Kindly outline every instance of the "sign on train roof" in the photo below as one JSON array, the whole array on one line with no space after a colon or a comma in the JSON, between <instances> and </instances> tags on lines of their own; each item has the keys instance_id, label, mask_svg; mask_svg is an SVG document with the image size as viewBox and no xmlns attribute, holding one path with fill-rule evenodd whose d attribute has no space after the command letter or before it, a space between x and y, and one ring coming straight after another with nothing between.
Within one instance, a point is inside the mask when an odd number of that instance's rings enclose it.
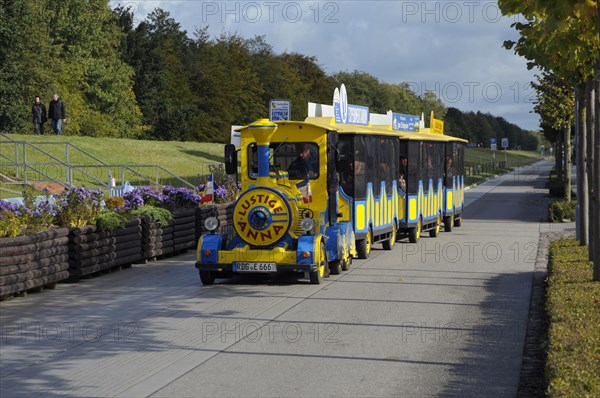
<instances>
[{"instance_id":1,"label":"sign on train roof","mask_svg":"<svg viewBox=\"0 0 600 398\"><path fill-rule=\"evenodd\" d=\"M340 88L335 88L334 92L333 101L334 112L336 123L341 124L354 124L368 126L369 124L369 107L348 104L346 89L343 83Z\"/></svg>"},{"instance_id":2,"label":"sign on train roof","mask_svg":"<svg viewBox=\"0 0 600 398\"><path fill-rule=\"evenodd\" d=\"M397 113L392 113L392 129L397 131L410 132L419 132L420 119L418 116L401 114Z\"/></svg>"}]
</instances>

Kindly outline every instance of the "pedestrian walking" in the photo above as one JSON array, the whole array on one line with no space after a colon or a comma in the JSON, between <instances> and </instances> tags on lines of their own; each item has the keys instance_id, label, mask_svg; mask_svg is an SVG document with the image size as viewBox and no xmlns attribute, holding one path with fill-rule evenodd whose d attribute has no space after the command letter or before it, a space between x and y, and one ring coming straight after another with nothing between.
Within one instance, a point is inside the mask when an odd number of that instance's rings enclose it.
<instances>
[{"instance_id":1,"label":"pedestrian walking","mask_svg":"<svg viewBox=\"0 0 600 398\"><path fill-rule=\"evenodd\" d=\"M61 135L62 131L62 124L66 117L66 113L65 108L63 102L59 98L58 94L54 94L53 98L50 102L48 110L48 117L50 120L52 128L57 135Z\"/></svg>"},{"instance_id":2,"label":"pedestrian walking","mask_svg":"<svg viewBox=\"0 0 600 398\"><path fill-rule=\"evenodd\" d=\"M47 114L45 105L41 101L40 96L35 96L34 101L32 108L32 114L34 130L34 135L43 135L45 131L44 130L44 125L47 120Z\"/></svg>"}]
</instances>

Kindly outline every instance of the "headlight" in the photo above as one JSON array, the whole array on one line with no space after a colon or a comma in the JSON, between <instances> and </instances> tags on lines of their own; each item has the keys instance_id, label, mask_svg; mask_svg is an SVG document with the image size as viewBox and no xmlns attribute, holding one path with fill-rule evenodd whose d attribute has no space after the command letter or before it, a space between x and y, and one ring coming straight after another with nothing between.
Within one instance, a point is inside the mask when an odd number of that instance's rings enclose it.
<instances>
[{"instance_id":1,"label":"headlight","mask_svg":"<svg viewBox=\"0 0 600 398\"><path fill-rule=\"evenodd\" d=\"M311 231L314 227L315 226L315 222L310 218L305 218L301 220L300 225L301 229L306 232L307 232Z\"/></svg>"},{"instance_id":2,"label":"headlight","mask_svg":"<svg viewBox=\"0 0 600 398\"><path fill-rule=\"evenodd\" d=\"M212 232L213 231L217 229L219 225L219 222L217 218L215 217L209 217L205 220L204 225L207 230Z\"/></svg>"}]
</instances>

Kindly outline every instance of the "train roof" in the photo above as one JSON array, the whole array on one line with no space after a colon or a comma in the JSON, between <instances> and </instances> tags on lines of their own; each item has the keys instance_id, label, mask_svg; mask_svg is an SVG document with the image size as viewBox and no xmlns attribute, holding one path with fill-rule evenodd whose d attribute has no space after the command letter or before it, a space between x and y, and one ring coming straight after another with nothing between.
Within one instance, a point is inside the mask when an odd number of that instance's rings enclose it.
<instances>
[{"instance_id":1,"label":"train roof","mask_svg":"<svg viewBox=\"0 0 600 398\"><path fill-rule=\"evenodd\" d=\"M468 141L464 139L444 134L433 133L430 128L425 128L418 132L406 132L394 130L388 125L372 125L368 126L347 124L336 124L334 117L309 117L305 119L305 123L318 125L336 131L341 134L366 134L391 135L401 137L402 139L415 140L422 140L448 142L460 142L467 143Z\"/></svg>"},{"instance_id":2,"label":"train roof","mask_svg":"<svg viewBox=\"0 0 600 398\"><path fill-rule=\"evenodd\" d=\"M337 124L334 117L308 117L303 121L279 121L273 122L279 126L292 125L307 125L326 130L335 131L341 134L361 134L384 135L401 137L401 139L427 141L452 142L458 142L467 143L468 141L464 139L444 134L432 133L430 128L425 128L418 132L406 132L394 130L389 125L372 125L368 126L349 124ZM246 130L249 126L243 126L235 131L241 131Z\"/></svg>"}]
</instances>

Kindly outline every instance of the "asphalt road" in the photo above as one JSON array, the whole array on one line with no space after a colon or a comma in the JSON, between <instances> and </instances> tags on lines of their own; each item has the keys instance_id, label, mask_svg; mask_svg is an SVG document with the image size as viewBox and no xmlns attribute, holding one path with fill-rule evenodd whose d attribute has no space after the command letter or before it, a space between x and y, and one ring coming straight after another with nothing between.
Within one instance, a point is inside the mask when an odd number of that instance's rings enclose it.
<instances>
[{"instance_id":1,"label":"asphalt road","mask_svg":"<svg viewBox=\"0 0 600 398\"><path fill-rule=\"evenodd\" d=\"M383 251L377 245L368 260L355 260L350 271L328 278L323 285L309 285L307 280L244 278L228 279L209 287L201 287L192 253L72 284L62 284L52 290L0 303L0 397L67 396L247 397L314 396L356 397L361 396L464 396L514 397L517 391L537 245L546 202L543 177L548 174L551 162L542 162L467 190L464 225L434 239L424 235L417 245L398 241L393 251Z\"/></svg>"}]
</instances>

